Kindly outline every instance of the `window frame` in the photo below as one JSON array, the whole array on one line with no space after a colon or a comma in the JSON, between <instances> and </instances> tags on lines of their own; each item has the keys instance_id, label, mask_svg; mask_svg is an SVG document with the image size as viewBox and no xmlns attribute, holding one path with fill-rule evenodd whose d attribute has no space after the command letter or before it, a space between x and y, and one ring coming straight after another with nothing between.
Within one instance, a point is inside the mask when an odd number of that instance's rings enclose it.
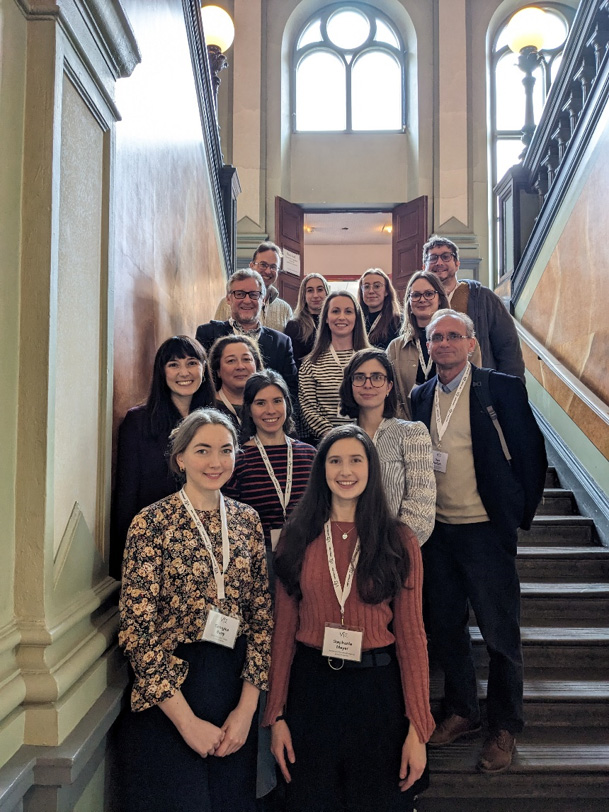
<instances>
[{"instance_id":1,"label":"window frame","mask_svg":"<svg viewBox=\"0 0 609 812\"><path fill-rule=\"evenodd\" d=\"M310 16L299 30L295 38L292 53L290 89L290 100L291 130L294 135L326 135L391 134L407 132L407 122L406 89L407 85L406 64L406 50L403 39L395 23L386 14L367 3L363 3L356 0L343 0L326 6ZM297 74L299 65L304 58L316 50L333 52L345 66L345 93L346 125L345 129L328 130L323 128L302 130L297 128ZM396 60L400 69L401 89L400 93L401 115L401 126L396 129L352 129L352 68L360 56L371 52L385 52ZM365 14L370 24L370 30L367 38L360 46L351 49L335 46L327 35L327 21L338 10L352 10ZM373 40L376 35L376 19L381 20L396 37L399 47ZM298 43L306 29L319 19L322 39L298 48ZM350 54L350 59L345 58Z\"/></svg>"}]
</instances>

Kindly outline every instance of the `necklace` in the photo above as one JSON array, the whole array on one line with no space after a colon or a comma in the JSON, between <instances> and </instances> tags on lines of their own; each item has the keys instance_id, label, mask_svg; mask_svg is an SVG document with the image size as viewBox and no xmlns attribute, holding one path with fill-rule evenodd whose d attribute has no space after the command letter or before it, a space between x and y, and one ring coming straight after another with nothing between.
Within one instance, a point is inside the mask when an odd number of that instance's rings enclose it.
<instances>
[{"instance_id":1,"label":"necklace","mask_svg":"<svg viewBox=\"0 0 609 812\"><path fill-rule=\"evenodd\" d=\"M345 531L336 520L335 523L339 529L342 535L342 539L345 540L347 539L350 533L354 528L350 528L349 530Z\"/></svg>"}]
</instances>

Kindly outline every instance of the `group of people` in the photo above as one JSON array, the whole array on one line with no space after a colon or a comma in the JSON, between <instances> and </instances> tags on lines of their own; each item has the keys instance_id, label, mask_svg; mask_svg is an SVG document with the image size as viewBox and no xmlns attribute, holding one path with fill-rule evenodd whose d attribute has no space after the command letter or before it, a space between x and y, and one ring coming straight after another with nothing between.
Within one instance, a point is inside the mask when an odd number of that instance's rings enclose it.
<instances>
[{"instance_id":1,"label":"group of people","mask_svg":"<svg viewBox=\"0 0 609 812\"><path fill-rule=\"evenodd\" d=\"M458 248L448 239L433 236L424 248L424 267L409 280L402 314L390 279L378 268L365 271L355 297L344 290L333 292L322 275L304 277L294 314L274 286L282 255L274 243L262 243L248 268L232 274L214 321L198 326L195 339L175 335L158 348L148 402L129 411L120 427L112 521L114 575L122 577L120 641L132 668L131 709L120 722L124 810L200 810L242 812L275 808L258 799L273 797L277 762L286 794L281 807L291 812L412 810L416 795L428 784L426 745L441 747L479 733L481 724L468 624L471 603L490 654L487 712L489 732L477 766L482 773L508 769L523 722L518 578L515 565L517 528L529 526L543 490L546 462L543 440L527 401L522 357L512 319L493 292L473 281L457 281ZM428 637L445 675L444 713L436 727L429 704Z\"/></svg>"}]
</instances>

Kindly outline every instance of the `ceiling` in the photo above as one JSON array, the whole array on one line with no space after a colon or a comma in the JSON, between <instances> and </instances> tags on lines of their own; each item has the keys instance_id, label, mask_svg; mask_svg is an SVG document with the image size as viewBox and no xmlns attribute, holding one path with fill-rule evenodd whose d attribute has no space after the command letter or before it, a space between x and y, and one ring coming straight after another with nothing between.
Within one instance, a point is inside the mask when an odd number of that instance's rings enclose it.
<instances>
[{"instance_id":1,"label":"ceiling","mask_svg":"<svg viewBox=\"0 0 609 812\"><path fill-rule=\"evenodd\" d=\"M389 210L384 212L322 212L316 213L304 212L305 240L305 245L356 245L391 244L392 237L390 233L382 231L383 226L391 226L392 214Z\"/></svg>"}]
</instances>

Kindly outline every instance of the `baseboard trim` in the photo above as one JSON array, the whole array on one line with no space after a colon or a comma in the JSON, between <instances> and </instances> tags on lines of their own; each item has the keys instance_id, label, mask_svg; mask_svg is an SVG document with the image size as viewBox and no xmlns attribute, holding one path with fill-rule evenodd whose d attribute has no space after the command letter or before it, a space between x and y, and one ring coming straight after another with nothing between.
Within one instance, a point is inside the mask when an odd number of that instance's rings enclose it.
<instances>
[{"instance_id":1,"label":"baseboard trim","mask_svg":"<svg viewBox=\"0 0 609 812\"><path fill-rule=\"evenodd\" d=\"M579 510L581 514L593 520L598 539L603 546L609 547L609 497L597 484L553 427L534 404L531 404L536 418L545 437L548 448L548 456L552 465L556 468L562 485L572 491Z\"/></svg>"}]
</instances>

